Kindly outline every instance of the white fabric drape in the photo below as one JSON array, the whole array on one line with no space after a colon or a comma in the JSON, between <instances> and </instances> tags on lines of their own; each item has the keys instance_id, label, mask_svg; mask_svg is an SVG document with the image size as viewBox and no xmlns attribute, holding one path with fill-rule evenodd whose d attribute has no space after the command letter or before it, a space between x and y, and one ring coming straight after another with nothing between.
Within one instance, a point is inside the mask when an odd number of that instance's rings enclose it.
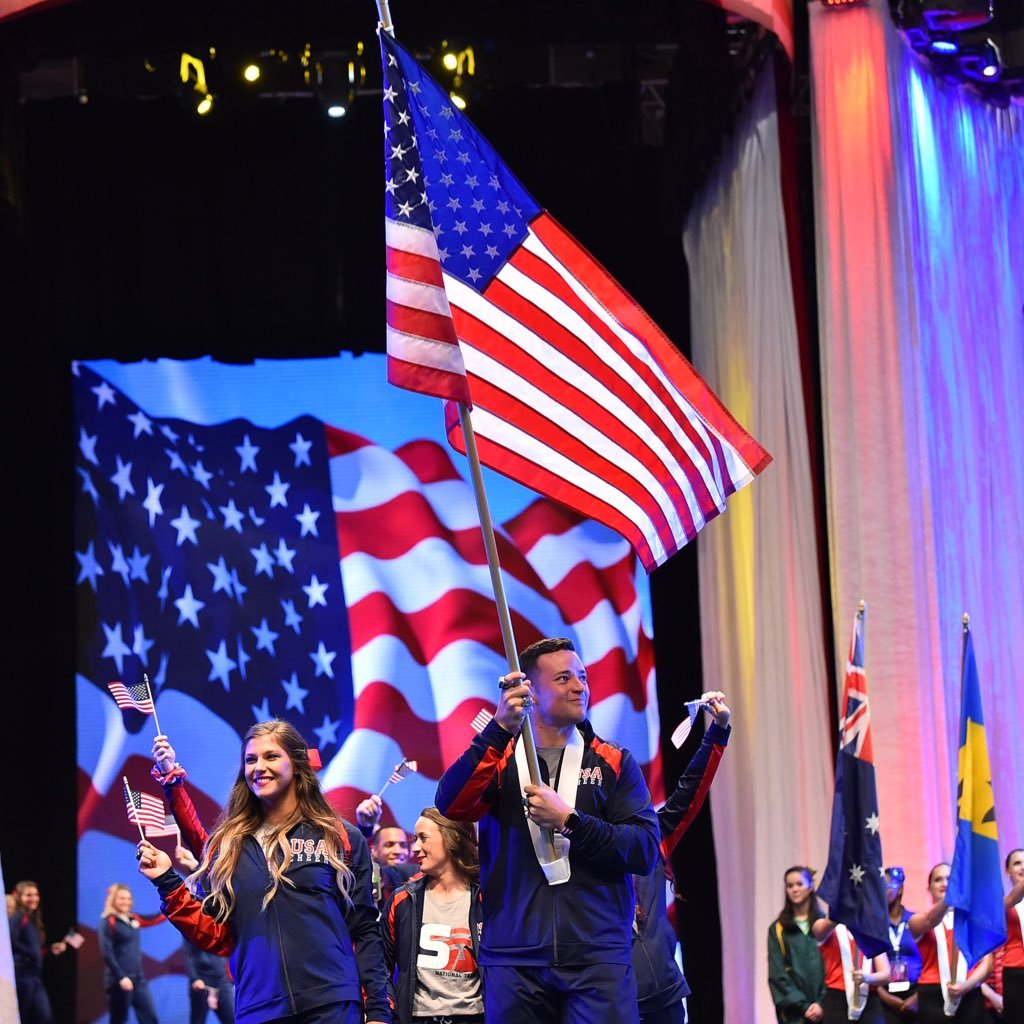
<instances>
[{"instance_id":1,"label":"white fabric drape","mask_svg":"<svg viewBox=\"0 0 1024 1024\"><path fill-rule=\"evenodd\" d=\"M714 176L694 205L683 237L690 273L694 364L737 418L760 439L776 460L752 487L732 498L729 513L708 527L698 540L702 656L705 688L723 688L734 711L734 735L715 781L711 804L718 871L723 947L723 978L726 1024L774 1020L766 979L766 937L769 924L782 906L784 869L800 862L822 869L827 849L833 774L811 472L782 198L774 77L770 65L762 71L753 100Z\"/></svg>"},{"instance_id":2,"label":"white fabric drape","mask_svg":"<svg viewBox=\"0 0 1024 1024\"><path fill-rule=\"evenodd\" d=\"M1024 753L1017 739L1024 702L1019 653L1024 634L1024 421L1024 333L1021 311L1024 276L1024 118L1020 109L998 110L962 88L943 82L913 55L890 23L886 4L879 3L836 13L811 5L811 33L821 362L833 616L840 638L860 598L867 600L866 667L870 686L884 858L907 867L908 903L922 895L928 867L953 853L962 612L970 611L985 710L1001 847L1008 849L1024 836Z\"/></svg>"}]
</instances>

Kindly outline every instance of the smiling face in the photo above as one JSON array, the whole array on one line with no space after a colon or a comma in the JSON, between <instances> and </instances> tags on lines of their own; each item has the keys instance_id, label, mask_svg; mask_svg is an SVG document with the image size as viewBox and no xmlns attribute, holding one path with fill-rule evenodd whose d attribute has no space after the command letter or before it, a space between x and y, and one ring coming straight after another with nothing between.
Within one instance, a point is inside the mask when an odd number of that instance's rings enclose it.
<instances>
[{"instance_id":1,"label":"smiling face","mask_svg":"<svg viewBox=\"0 0 1024 1024\"><path fill-rule=\"evenodd\" d=\"M18 890L15 898L18 905L23 910L31 914L39 907L40 901L40 896L38 888L34 886L27 886Z\"/></svg>"},{"instance_id":2,"label":"smiling face","mask_svg":"<svg viewBox=\"0 0 1024 1024\"><path fill-rule=\"evenodd\" d=\"M1007 859L1006 870L1011 886L1015 885L1024 880L1024 850L1012 850Z\"/></svg>"},{"instance_id":3,"label":"smiling face","mask_svg":"<svg viewBox=\"0 0 1024 1024\"><path fill-rule=\"evenodd\" d=\"M404 830L396 826L392 827L383 827L375 834L372 851L375 860L380 864L391 866L403 864L409 860L409 840Z\"/></svg>"},{"instance_id":4,"label":"smiling face","mask_svg":"<svg viewBox=\"0 0 1024 1024\"><path fill-rule=\"evenodd\" d=\"M449 853L444 845L441 830L437 823L425 817L421 817L416 821L412 847L412 857L419 865L421 871L429 877L438 877L450 863Z\"/></svg>"},{"instance_id":5,"label":"smiling face","mask_svg":"<svg viewBox=\"0 0 1024 1024\"><path fill-rule=\"evenodd\" d=\"M805 906L812 890L812 884L810 879L803 871L795 870L787 873L784 880L787 898L795 910L801 909Z\"/></svg>"},{"instance_id":6,"label":"smiling face","mask_svg":"<svg viewBox=\"0 0 1024 1024\"><path fill-rule=\"evenodd\" d=\"M950 872L950 865L942 863L935 866L929 876L928 883L928 890L934 904L945 900Z\"/></svg>"},{"instance_id":7,"label":"smiling face","mask_svg":"<svg viewBox=\"0 0 1024 1024\"><path fill-rule=\"evenodd\" d=\"M132 894L130 890L124 887L119 887L113 896L111 904L116 914L126 915L130 913L132 908L133 902Z\"/></svg>"},{"instance_id":8,"label":"smiling face","mask_svg":"<svg viewBox=\"0 0 1024 1024\"><path fill-rule=\"evenodd\" d=\"M266 806L273 805L290 794L293 780L293 766L290 758L273 734L264 734L253 737L246 745L243 759L246 784L252 793Z\"/></svg>"},{"instance_id":9,"label":"smiling face","mask_svg":"<svg viewBox=\"0 0 1024 1024\"><path fill-rule=\"evenodd\" d=\"M575 726L586 718L589 700L589 690L586 671L582 661L576 651L560 650L539 656L530 676L537 705L536 712L544 724L557 729Z\"/></svg>"}]
</instances>

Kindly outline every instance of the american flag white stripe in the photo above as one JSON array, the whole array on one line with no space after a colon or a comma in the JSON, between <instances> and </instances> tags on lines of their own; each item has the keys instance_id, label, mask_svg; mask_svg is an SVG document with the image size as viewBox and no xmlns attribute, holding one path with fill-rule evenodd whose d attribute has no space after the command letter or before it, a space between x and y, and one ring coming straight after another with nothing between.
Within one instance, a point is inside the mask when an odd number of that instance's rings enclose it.
<instances>
[{"instance_id":1,"label":"american flag white stripe","mask_svg":"<svg viewBox=\"0 0 1024 1024\"><path fill-rule=\"evenodd\" d=\"M548 416L562 429L568 431L595 454L622 468L645 494L656 501L667 522L672 524L674 532L683 532L684 528L671 498L647 465L655 461L650 456L662 445L659 439L645 435L643 424L620 398L604 389L600 382L590 379L578 383L591 399L599 402L626 427L635 426L637 439L648 444L648 448L636 447L636 454L605 434L584 416L574 411L571 405L554 403L546 392L493 358L467 344L464 348L468 372L473 376L481 378L508 393L512 402L521 403L542 416ZM554 372L571 372L571 364L556 350L540 356ZM534 457L550 466L558 453L546 446ZM691 523L704 520L691 496L687 495ZM665 450L659 460L670 473L673 462ZM504 429L523 433L506 422ZM481 423L481 433L495 436ZM521 450L516 441L507 441L517 449ZM618 503L618 497L613 495L607 499ZM474 416L474 429L478 422Z\"/></svg>"},{"instance_id":2,"label":"american flag white stripe","mask_svg":"<svg viewBox=\"0 0 1024 1024\"><path fill-rule=\"evenodd\" d=\"M479 438L486 438L513 449L523 457L543 467L548 472L563 479L569 484L616 509L622 516L626 517L645 538L656 560L661 560L667 555L660 535L641 505L626 493L539 439L487 410L477 408L473 418L474 428Z\"/></svg>"}]
</instances>

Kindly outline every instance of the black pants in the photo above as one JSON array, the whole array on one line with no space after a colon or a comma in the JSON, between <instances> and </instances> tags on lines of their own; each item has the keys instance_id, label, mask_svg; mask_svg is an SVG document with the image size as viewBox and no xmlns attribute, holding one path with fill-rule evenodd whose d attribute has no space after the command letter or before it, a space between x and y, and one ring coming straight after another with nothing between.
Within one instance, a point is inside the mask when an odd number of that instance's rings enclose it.
<instances>
[{"instance_id":1,"label":"black pants","mask_svg":"<svg viewBox=\"0 0 1024 1024\"><path fill-rule=\"evenodd\" d=\"M979 989L973 989L963 997L955 1016L951 1018L944 1015L941 986L937 984L927 984L918 986L919 1005L918 1024L949 1024L950 1020L960 1024L985 1024L986 1018L983 997Z\"/></svg>"},{"instance_id":2,"label":"black pants","mask_svg":"<svg viewBox=\"0 0 1024 1024\"><path fill-rule=\"evenodd\" d=\"M123 1024L127 1021L130 1009L134 1009L138 1024L158 1024L155 1006L147 983L144 978L133 979L133 988L130 992L124 990L117 984L107 990L110 1010L110 1024Z\"/></svg>"},{"instance_id":3,"label":"black pants","mask_svg":"<svg viewBox=\"0 0 1024 1024\"><path fill-rule=\"evenodd\" d=\"M1003 1020L1009 1024L1013 1022L1024 1021L1024 968L1003 968L1003 991L1004 1005Z\"/></svg>"},{"instance_id":4,"label":"black pants","mask_svg":"<svg viewBox=\"0 0 1024 1024\"><path fill-rule=\"evenodd\" d=\"M209 988L196 989L189 986L190 1008L190 1024L205 1024L209 1012L208 999ZM227 984L217 988L218 1004L215 1013L221 1024L234 1024L234 989L232 985Z\"/></svg>"},{"instance_id":5,"label":"black pants","mask_svg":"<svg viewBox=\"0 0 1024 1024\"><path fill-rule=\"evenodd\" d=\"M822 1005L824 1011L823 1024L848 1024L848 1004L845 990L826 989L825 998ZM876 993L870 992L860 1019L861 1024L883 1024L881 1009L881 1002Z\"/></svg>"}]
</instances>

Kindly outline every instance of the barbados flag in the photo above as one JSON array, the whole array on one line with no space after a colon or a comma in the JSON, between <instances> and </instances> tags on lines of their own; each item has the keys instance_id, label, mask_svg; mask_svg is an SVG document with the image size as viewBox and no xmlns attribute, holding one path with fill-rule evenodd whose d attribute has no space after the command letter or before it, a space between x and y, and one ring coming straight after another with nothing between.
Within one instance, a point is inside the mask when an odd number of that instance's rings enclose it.
<instances>
[{"instance_id":1,"label":"barbados flag","mask_svg":"<svg viewBox=\"0 0 1024 1024\"><path fill-rule=\"evenodd\" d=\"M979 683L968 620L965 615L958 776L958 817L956 843L946 900L954 909L954 938L970 965L1004 943L1007 935L1002 886L1002 877L991 774Z\"/></svg>"}]
</instances>

